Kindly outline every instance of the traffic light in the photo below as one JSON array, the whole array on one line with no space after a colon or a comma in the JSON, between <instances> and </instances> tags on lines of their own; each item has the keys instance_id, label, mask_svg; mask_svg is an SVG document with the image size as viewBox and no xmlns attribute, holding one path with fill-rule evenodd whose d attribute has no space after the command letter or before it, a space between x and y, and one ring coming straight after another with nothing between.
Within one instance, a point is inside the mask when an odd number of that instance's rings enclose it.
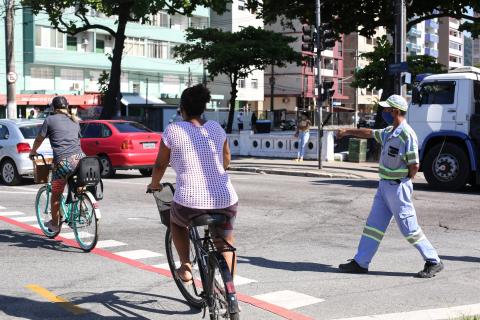
<instances>
[{"instance_id":1,"label":"traffic light","mask_svg":"<svg viewBox=\"0 0 480 320\"><path fill-rule=\"evenodd\" d=\"M320 50L323 51L334 47L337 40L336 34L332 29L330 23L322 23L320 27L320 33L321 37L320 46L321 44Z\"/></svg>"},{"instance_id":2,"label":"traffic light","mask_svg":"<svg viewBox=\"0 0 480 320\"><path fill-rule=\"evenodd\" d=\"M334 82L332 81L325 81L323 82L322 101L327 101L334 95L335 91L333 88Z\"/></svg>"},{"instance_id":3,"label":"traffic light","mask_svg":"<svg viewBox=\"0 0 480 320\"><path fill-rule=\"evenodd\" d=\"M303 25L302 30L303 35L302 36L302 51L310 52L314 52L315 44L315 39L316 33L314 29L316 29L309 25Z\"/></svg>"}]
</instances>

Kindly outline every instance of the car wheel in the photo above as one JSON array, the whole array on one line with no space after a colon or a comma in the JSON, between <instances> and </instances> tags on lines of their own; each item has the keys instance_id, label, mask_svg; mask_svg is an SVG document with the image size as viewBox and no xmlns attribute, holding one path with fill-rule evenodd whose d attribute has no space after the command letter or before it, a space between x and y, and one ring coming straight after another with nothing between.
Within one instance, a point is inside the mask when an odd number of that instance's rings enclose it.
<instances>
[{"instance_id":1,"label":"car wheel","mask_svg":"<svg viewBox=\"0 0 480 320\"><path fill-rule=\"evenodd\" d=\"M10 159L3 161L0 167L0 169L1 179L3 183L9 186L12 186L20 184L22 180L22 178L18 173L15 163L11 160Z\"/></svg>"},{"instance_id":2,"label":"car wheel","mask_svg":"<svg viewBox=\"0 0 480 320\"><path fill-rule=\"evenodd\" d=\"M140 172L142 176L146 177L150 177L152 174L153 170L151 169L139 169L139 173Z\"/></svg>"},{"instance_id":3,"label":"car wheel","mask_svg":"<svg viewBox=\"0 0 480 320\"><path fill-rule=\"evenodd\" d=\"M104 178L110 178L114 176L115 174L115 169L112 167L110 159L105 155L103 155L99 157L101 165L101 177Z\"/></svg>"}]
</instances>

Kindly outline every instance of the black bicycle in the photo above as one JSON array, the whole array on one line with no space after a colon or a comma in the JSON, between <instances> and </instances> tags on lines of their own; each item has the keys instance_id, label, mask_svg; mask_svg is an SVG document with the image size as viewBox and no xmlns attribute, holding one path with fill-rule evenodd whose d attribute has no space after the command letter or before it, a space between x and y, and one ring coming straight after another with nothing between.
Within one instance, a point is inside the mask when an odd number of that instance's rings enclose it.
<instances>
[{"instance_id":1,"label":"black bicycle","mask_svg":"<svg viewBox=\"0 0 480 320\"><path fill-rule=\"evenodd\" d=\"M226 216L218 214L205 214L193 219L189 227L190 249L190 260L192 264L192 275L194 280L188 283L179 278L175 272L181 264L173 244L170 228L170 209L175 189L174 185L163 182L161 191L146 191L154 194L162 222L167 228L165 236L165 246L169 267L175 282L181 293L190 305L196 308L208 308L211 320L229 319L234 320L239 319L239 310L233 278L234 270L230 271L222 252L233 252L232 265L235 258L235 248L220 237L214 240L224 242L224 249L218 251L212 238L212 229L226 222ZM200 228L203 228L203 236L200 235Z\"/></svg>"}]
</instances>

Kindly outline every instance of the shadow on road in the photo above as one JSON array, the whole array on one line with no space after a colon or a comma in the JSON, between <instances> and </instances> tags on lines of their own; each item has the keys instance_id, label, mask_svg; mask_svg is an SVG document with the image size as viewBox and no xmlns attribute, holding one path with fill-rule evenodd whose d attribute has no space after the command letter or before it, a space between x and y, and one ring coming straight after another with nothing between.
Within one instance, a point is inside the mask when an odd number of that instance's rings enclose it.
<instances>
[{"instance_id":1,"label":"shadow on road","mask_svg":"<svg viewBox=\"0 0 480 320\"><path fill-rule=\"evenodd\" d=\"M438 257L443 260L454 261L465 262L480 263L480 257L466 256L444 256L442 255Z\"/></svg>"},{"instance_id":2,"label":"shadow on road","mask_svg":"<svg viewBox=\"0 0 480 320\"><path fill-rule=\"evenodd\" d=\"M305 271L308 272L335 273L340 273L337 267L335 266L318 263L310 262L299 262L279 261L271 260L260 257L238 256L238 264L244 263L253 265L258 266L263 268L283 270L299 272ZM367 275L393 276L394 277L413 277L415 273L392 272L382 271L370 271Z\"/></svg>"},{"instance_id":3,"label":"shadow on road","mask_svg":"<svg viewBox=\"0 0 480 320\"><path fill-rule=\"evenodd\" d=\"M182 300L166 296L130 291L109 291L101 293L78 293L62 295L62 298L83 309L88 309L81 304L100 304L109 310L108 313L113 313L114 315L104 316L90 311L80 315L74 315L69 311L67 306L60 303L42 302L21 297L13 297L4 295L0 295L0 310L9 316L32 320L49 319L106 319L110 320L125 319L151 319L151 314L166 315L177 315L196 314L201 311L193 309ZM181 308L177 307L179 303L183 306ZM175 310L176 309L183 309L183 311Z\"/></svg>"},{"instance_id":4,"label":"shadow on road","mask_svg":"<svg viewBox=\"0 0 480 320\"><path fill-rule=\"evenodd\" d=\"M16 231L5 229L0 229L0 243L9 243L9 246L13 246L23 248L39 248L58 251L77 253L84 253L80 249L64 245L61 241L46 238L46 237L26 232Z\"/></svg>"}]
</instances>

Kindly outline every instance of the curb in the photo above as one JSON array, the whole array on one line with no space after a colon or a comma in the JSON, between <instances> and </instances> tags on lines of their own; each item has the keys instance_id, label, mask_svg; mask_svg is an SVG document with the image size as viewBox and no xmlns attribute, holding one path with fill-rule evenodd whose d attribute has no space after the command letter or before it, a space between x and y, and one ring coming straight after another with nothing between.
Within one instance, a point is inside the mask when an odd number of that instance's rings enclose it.
<instances>
[{"instance_id":1,"label":"curb","mask_svg":"<svg viewBox=\"0 0 480 320\"><path fill-rule=\"evenodd\" d=\"M250 167L238 167L234 166L227 169L230 171L247 172L263 174L271 174L293 176L313 177L324 178L331 178L354 179L365 179L365 177L357 175L349 174L333 173L323 172L301 171L297 171L278 169L269 169Z\"/></svg>"}]
</instances>

